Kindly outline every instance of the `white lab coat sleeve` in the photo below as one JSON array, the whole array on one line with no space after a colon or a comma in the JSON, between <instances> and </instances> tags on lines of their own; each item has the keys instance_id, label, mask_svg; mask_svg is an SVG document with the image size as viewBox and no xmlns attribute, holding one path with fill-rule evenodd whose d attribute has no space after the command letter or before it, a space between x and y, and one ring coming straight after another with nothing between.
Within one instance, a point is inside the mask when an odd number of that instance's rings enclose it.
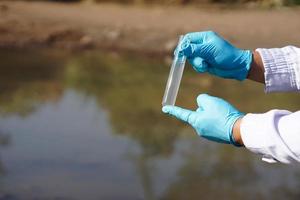
<instances>
[{"instance_id":1,"label":"white lab coat sleeve","mask_svg":"<svg viewBox=\"0 0 300 200\"><path fill-rule=\"evenodd\" d=\"M287 46L283 48L262 49L264 48L255 49L260 54L265 70L264 77L265 75L265 92L275 92L296 91L300 91L300 48L292 46Z\"/></svg>"},{"instance_id":2,"label":"white lab coat sleeve","mask_svg":"<svg viewBox=\"0 0 300 200\"><path fill-rule=\"evenodd\" d=\"M242 120L241 127L241 136L246 148L255 153L263 155L263 160L271 163L277 161L287 163L300 162L300 111L294 113L284 110L272 110L263 114L246 114ZM265 70L265 91L268 92L291 91L300 91L300 48L292 46L288 46L283 48L263 49L257 49L257 50L261 56Z\"/></svg>"},{"instance_id":3,"label":"white lab coat sleeve","mask_svg":"<svg viewBox=\"0 0 300 200\"><path fill-rule=\"evenodd\" d=\"M246 114L242 120L241 127L241 136L245 146L251 151L259 154L263 155L263 160L269 162L274 162L278 161L283 163L287 163L300 162L300 111L294 113L284 110L272 110L268 112L263 114Z\"/></svg>"}]
</instances>

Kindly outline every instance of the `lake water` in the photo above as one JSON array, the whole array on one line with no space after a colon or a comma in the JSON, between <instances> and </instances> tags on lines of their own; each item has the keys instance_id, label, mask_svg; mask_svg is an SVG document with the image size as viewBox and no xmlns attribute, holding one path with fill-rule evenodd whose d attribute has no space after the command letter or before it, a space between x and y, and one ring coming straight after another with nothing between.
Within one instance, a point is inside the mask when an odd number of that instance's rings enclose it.
<instances>
[{"instance_id":1,"label":"lake water","mask_svg":"<svg viewBox=\"0 0 300 200\"><path fill-rule=\"evenodd\" d=\"M170 59L93 51L71 53L51 50L41 51L0 51L0 200L31 199L55 200L84 199L113 199L131 200L138 199L232 199L300 199L300 165L290 166L279 164L269 164L262 162L260 156L255 155L243 148L236 148L229 145L215 144L197 136L191 127L161 113L161 102L169 69ZM196 106L195 99L199 93L207 93L224 98L244 112L265 112L273 108L294 110L300 110L300 94L265 94L262 85L248 81L242 83L231 80L223 80L194 72L191 67L187 67L182 81L177 104L192 109Z\"/></svg>"}]
</instances>

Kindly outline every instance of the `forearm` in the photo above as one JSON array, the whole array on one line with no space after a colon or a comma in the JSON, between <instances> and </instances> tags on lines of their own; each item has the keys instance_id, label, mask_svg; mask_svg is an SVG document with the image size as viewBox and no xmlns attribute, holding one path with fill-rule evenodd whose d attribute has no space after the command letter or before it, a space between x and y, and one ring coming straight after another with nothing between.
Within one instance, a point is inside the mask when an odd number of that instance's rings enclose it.
<instances>
[{"instance_id":1,"label":"forearm","mask_svg":"<svg viewBox=\"0 0 300 200\"><path fill-rule=\"evenodd\" d=\"M265 92L279 92L296 91L300 91L300 48L292 46L287 46L282 48L278 48L264 49L260 48L252 52L252 60L249 72L247 78L254 81L260 82L265 84Z\"/></svg>"},{"instance_id":2,"label":"forearm","mask_svg":"<svg viewBox=\"0 0 300 200\"><path fill-rule=\"evenodd\" d=\"M285 46L287 47L279 48L264 49L260 48L255 50L252 55L252 61L250 69L248 75L248 79L263 83L265 84L265 93L275 92L300 91L300 48L292 46Z\"/></svg>"},{"instance_id":3,"label":"forearm","mask_svg":"<svg viewBox=\"0 0 300 200\"><path fill-rule=\"evenodd\" d=\"M246 147L251 151L255 153L263 155L264 160L268 162L274 162L278 161L286 163L300 162L300 150L299 146L300 140L300 126L299 122L300 116L300 111L293 113L289 111L285 110L272 110L268 112L260 114L248 114L244 116L240 126L240 131L243 142Z\"/></svg>"},{"instance_id":4,"label":"forearm","mask_svg":"<svg viewBox=\"0 0 300 200\"><path fill-rule=\"evenodd\" d=\"M257 51L253 51L252 56L252 60L251 67L248 74L247 78L257 82L264 83L266 88L266 92L283 91L300 91L300 49L296 47L288 46L288 47L273 49L258 49ZM240 126L242 120L240 119L234 124L233 131L233 137L237 144L243 145L244 143L241 136Z\"/></svg>"},{"instance_id":5,"label":"forearm","mask_svg":"<svg viewBox=\"0 0 300 200\"><path fill-rule=\"evenodd\" d=\"M265 81L264 73L265 71L264 66L260 55L259 52L255 51L253 51L252 54L252 61L251 65L247 78L248 79L258 82L263 83L264 85Z\"/></svg>"},{"instance_id":6,"label":"forearm","mask_svg":"<svg viewBox=\"0 0 300 200\"><path fill-rule=\"evenodd\" d=\"M260 55L257 51L253 51L252 54L252 61L250 69L248 74L247 79L262 83L264 84L265 83L264 70L264 66ZM234 124L232 132L234 141L238 144L243 146L244 144L242 140L241 134L240 131L240 127L242 119L243 118L238 119Z\"/></svg>"},{"instance_id":7,"label":"forearm","mask_svg":"<svg viewBox=\"0 0 300 200\"><path fill-rule=\"evenodd\" d=\"M260 114L248 114L242 118L237 120L233 128L233 135L234 139L237 144L244 145L251 151L255 153L263 155L263 160L270 162L274 162L278 161L286 163L300 162L300 150L299 146L300 140L300 127L299 123L300 115L300 111L294 113L284 110L273 110L266 113Z\"/></svg>"}]
</instances>

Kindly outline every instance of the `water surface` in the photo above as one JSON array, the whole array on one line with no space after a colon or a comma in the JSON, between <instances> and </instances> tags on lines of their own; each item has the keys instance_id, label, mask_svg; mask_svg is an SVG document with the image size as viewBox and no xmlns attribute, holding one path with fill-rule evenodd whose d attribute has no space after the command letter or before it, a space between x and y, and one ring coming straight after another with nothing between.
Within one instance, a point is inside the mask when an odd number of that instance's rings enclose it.
<instances>
[{"instance_id":1,"label":"water surface","mask_svg":"<svg viewBox=\"0 0 300 200\"><path fill-rule=\"evenodd\" d=\"M198 137L192 128L161 113L161 101L169 69L168 59L163 58L141 57L134 55L100 52L96 51L75 53L48 50L44 51L0 51L0 199L145 199L294 199L300 199L300 166L288 166L280 164L267 164L261 161L259 157L242 148L235 148L228 145L215 144ZM246 81L242 83L230 80L225 80L197 74L187 66L179 93L177 104L192 109L196 107L195 99L199 93L207 93L224 98L244 112L265 112L273 108L294 110L300 110L299 94L264 94L262 85Z\"/></svg>"}]
</instances>

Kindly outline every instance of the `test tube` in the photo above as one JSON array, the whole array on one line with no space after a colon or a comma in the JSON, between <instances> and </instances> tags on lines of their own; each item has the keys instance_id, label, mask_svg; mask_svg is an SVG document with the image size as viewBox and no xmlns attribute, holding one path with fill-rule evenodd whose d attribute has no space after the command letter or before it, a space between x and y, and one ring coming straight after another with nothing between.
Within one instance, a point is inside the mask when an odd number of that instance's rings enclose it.
<instances>
[{"instance_id":1,"label":"test tube","mask_svg":"<svg viewBox=\"0 0 300 200\"><path fill-rule=\"evenodd\" d=\"M186 57L183 55L179 54L179 51L176 51L174 56L169 75L166 86L165 91L163 98L162 104L163 106L168 105L175 105L176 100L180 84L183 73L186 60ZM178 45L180 48L181 42L182 44L183 35L181 35L179 39Z\"/></svg>"}]
</instances>

